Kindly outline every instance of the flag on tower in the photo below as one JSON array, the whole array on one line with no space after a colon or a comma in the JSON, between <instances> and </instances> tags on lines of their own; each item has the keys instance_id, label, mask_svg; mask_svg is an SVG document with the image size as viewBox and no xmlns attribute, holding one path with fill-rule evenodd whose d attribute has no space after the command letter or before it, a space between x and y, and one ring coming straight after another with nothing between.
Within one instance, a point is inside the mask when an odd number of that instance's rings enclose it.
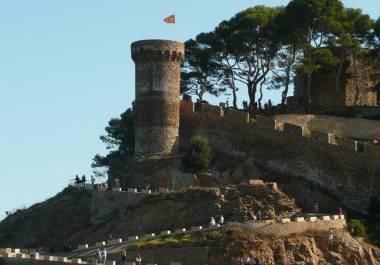
<instances>
[{"instance_id":1,"label":"flag on tower","mask_svg":"<svg viewBox=\"0 0 380 265\"><path fill-rule=\"evenodd\" d=\"M176 22L176 18L174 14L169 16L165 18L164 18L163 22L170 24L175 24Z\"/></svg>"}]
</instances>

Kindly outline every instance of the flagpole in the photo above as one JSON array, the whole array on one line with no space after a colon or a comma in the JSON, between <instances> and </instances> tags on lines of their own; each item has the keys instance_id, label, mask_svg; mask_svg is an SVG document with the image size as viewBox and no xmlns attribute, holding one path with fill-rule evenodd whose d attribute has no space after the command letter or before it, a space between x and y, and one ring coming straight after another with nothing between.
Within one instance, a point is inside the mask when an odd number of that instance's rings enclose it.
<instances>
[{"instance_id":1,"label":"flagpole","mask_svg":"<svg viewBox=\"0 0 380 265\"><path fill-rule=\"evenodd\" d=\"M177 18L175 12L173 12L175 17L174 30L174 41L176 41L177 40L176 35L176 30Z\"/></svg>"}]
</instances>

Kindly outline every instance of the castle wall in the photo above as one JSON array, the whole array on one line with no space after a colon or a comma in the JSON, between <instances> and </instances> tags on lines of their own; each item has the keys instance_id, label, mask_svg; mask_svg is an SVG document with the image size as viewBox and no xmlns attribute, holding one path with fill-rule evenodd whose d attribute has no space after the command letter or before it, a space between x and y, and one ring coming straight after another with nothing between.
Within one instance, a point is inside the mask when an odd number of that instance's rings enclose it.
<instances>
[{"instance_id":1,"label":"castle wall","mask_svg":"<svg viewBox=\"0 0 380 265\"><path fill-rule=\"evenodd\" d=\"M276 127L276 122L268 118L257 117L256 122L246 122L246 118L228 120L221 116L217 116L215 111L215 116L205 115L201 112L194 112L193 115L181 116L180 137L184 138L180 143L185 146L193 135L203 135L208 137L214 148L221 152L232 153L236 151L248 153L258 165L269 170L290 176L301 177L311 182L337 197L347 206L358 210L365 211L370 197L379 193L380 189L380 147L367 145L362 152L358 150L356 141L327 134L314 132L310 135L303 135L303 128L295 125L285 124L282 132Z\"/></svg>"},{"instance_id":2,"label":"castle wall","mask_svg":"<svg viewBox=\"0 0 380 265\"><path fill-rule=\"evenodd\" d=\"M380 72L376 71L371 67L369 62L364 60L357 60L357 67L359 83L360 89L357 98L357 106L377 106L377 92L372 90L375 86L376 79L380 77ZM353 106L355 101L356 95L356 90L355 73L353 65L353 58L350 58L351 63L347 70L347 79L345 103L346 106Z\"/></svg>"},{"instance_id":3,"label":"castle wall","mask_svg":"<svg viewBox=\"0 0 380 265\"><path fill-rule=\"evenodd\" d=\"M159 248L149 249L131 250L127 251L127 261L134 261L139 253L140 254L144 262L155 264L171 264L171 262L177 262L184 265L203 264L207 261L209 251L209 247L186 247L184 248L178 247L176 248ZM121 254L111 255L111 258L116 260L121 259Z\"/></svg>"},{"instance_id":4,"label":"castle wall","mask_svg":"<svg viewBox=\"0 0 380 265\"><path fill-rule=\"evenodd\" d=\"M333 116L323 115L292 114L282 114L274 116L274 119L276 119L278 126L282 127L284 123L291 123L300 126L304 127L306 133L308 133L312 130L316 128L320 130L328 132L349 138L362 139L380 139L380 121L364 119L362 118L346 118Z\"/></svg>"},{"instance_id":5,"label":"castle wall","mask_svg":"<svg viewBox=\"0 0 380 265\"><path fill-rule=\"evenodd\" d=\"M347 58L347 61L344 65L340 76L339 91L336 88L336 81L334 73L338 70L331 67L325 66L323 67L312 75L311 96L313 106L327 107L338 106L353 106L356 98L356 88L355 77L352 58ZM372 67L369 60L359 59L357 62L359 84L359 88L356 106L377 106L377 93L371 89L374 88L376 79L380 77L380 72ZM294 95L298 100L298 104L304 103L305 97L305 93L307 84L305 75L298 73L295 79Z\"/></svg>"},{"instance_id":6,"label":"castle wall","mask_svg":"<svg viewBox=\"0 0 380 265\"><path fill-rule=\"evenodd\" d=\"M136 65L135 112L135 155L169 154L176 151L178 146L179 110L180 66L184 52L184 45L178 42L161 40L147 40L132 43L132 58Z\"/></svg>"}]
</instances>

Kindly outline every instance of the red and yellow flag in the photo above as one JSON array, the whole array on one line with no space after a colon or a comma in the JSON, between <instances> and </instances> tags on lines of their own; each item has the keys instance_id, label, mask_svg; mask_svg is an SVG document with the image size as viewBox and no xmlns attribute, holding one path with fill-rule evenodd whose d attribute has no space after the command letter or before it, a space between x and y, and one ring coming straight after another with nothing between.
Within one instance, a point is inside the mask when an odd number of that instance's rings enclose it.
<instances>
[{"instance_id":1,"label":"red and yellow flag","mask_svg":"<svg viewBox=\"0 0 380 265\"><path fill-rule=\"evenodd\" d=\"M174 14L169 16L165 18L164 18L163 22L170 24L175 24L176 22L176 18Z\"/></svg>"}]
</instances>

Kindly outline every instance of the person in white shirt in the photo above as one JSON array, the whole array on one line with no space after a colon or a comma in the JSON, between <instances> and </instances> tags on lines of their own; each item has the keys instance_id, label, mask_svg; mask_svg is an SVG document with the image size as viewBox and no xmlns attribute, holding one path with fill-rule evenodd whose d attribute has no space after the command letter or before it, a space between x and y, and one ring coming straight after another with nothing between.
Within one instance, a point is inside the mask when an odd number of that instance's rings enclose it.
<instances>
[{"instance_id":1,"label":"person in white shirt","mask_svg":"<svg viewBox=\"0 0 380 265\"><path fill-rule=\"evenodd\" d=\"M99 248L98 248L96 252L97 256L97 262L100 263L102 262L102 254Z\"/></svg>"},{"instance_id":2,"label":"person in white shirt","mask_svg":"<svg viewBox=\"0 0 380 265\"><path fill-rule=\"evenodd\" d=\"M222 214L219 219L219 224L222 225L224 224L224 217Z\"/></svg>"},{"instance_id":3,"label":"person in white shirt","mask_svg":"<svg viewBox=\"0 0 380 265\"><path fill-rule=\"evenodd\" d=\"M103 248L102 253L102 260L103 264L106 264L107 256L107 252L106 248Z\"/></svg>"},{"instance_id":4,"label":"person in white shirt","mask_svg":"<svg viewBox=\"0 0 380 265\"><path fill-rule=\"evenodd\" d=\"M242 261L242 265L250 265L251 264L251 260L250 260L249 256L245 256Z\"/></svg>"},{"instance_id":5,"label":"person in white shirt","mask_svg":"<svg viewBox=\"0 0 380 265\"><path fill-rule=\"evenodd\" d=\"M211 217L210 220L210 226L215 226L216 225L216 221L215 221L214 217Z\"/></svg>"}]
</instances>

